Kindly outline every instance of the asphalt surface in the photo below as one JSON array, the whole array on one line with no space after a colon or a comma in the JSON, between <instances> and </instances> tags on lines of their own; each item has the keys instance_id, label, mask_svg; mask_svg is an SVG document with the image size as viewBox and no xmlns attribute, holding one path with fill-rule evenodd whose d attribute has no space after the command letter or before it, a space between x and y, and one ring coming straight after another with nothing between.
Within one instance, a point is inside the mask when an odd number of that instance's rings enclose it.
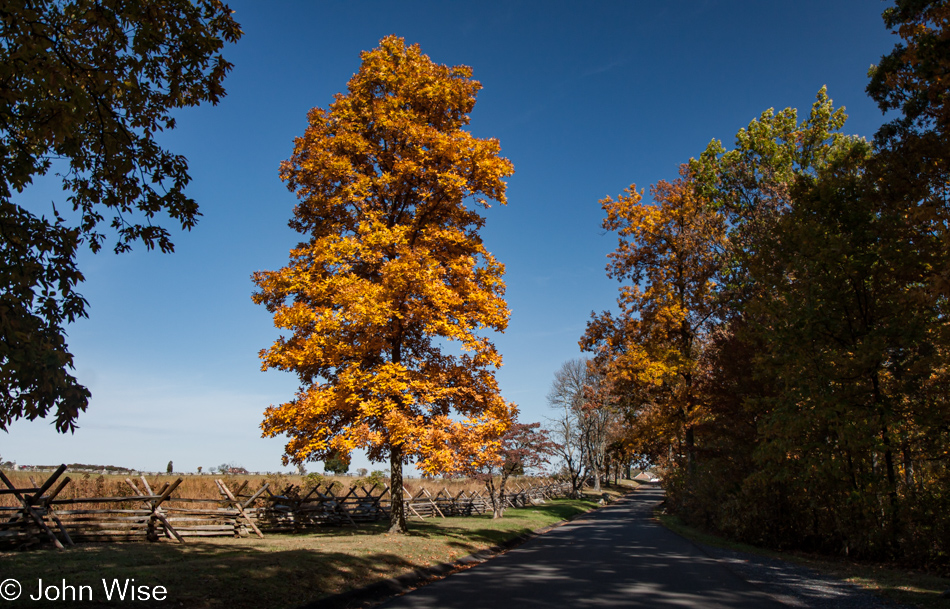
<instances>
[{"instance_id":1,"label":"asphalt surface","mask_svg":"<svg viewBox=\"0 0 950 609\"><path fill-rule=\"evenodd\" d=\"M663 490L657 487L642 487L617 502L561 526L493 559L391 600L380 606L389 609L480 609L574 607L647 607L652 608L673 607L770 609L790 606L779 602L760 585L754 585L699 547L652 521L653 510L663 497Z\"/></svg>"}]
</instances>

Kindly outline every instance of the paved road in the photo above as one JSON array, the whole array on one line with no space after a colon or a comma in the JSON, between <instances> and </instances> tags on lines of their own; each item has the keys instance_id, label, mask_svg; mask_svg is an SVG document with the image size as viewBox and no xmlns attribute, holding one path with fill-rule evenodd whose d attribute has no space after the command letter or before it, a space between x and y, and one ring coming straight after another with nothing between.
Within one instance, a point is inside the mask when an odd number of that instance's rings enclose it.
<instances>
[{"instance_id":1,"label":"paved road","mask_svg":"<svg viewBox=\"0 0 950 609\"><path fill-rule=\"evenodd\" d=\"M619 501L533 539L503 555L387 602L381 607L421 609L498 609L630 607L671 607L772 609L787 606L776 601L688 541L674 534L651 520L653 509L663 496L662 488L643 487Z\"/></svg>"}]
</instances>

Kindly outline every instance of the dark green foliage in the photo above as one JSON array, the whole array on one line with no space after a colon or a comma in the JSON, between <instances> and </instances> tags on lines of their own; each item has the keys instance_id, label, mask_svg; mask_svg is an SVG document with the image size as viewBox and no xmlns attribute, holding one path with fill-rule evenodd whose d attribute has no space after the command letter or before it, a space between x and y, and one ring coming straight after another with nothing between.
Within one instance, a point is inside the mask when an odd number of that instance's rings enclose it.
<instances>
[{"instance_id":1,"label":"dark green foliage","mask_svg":"<svg viewBox=\"0 0 950 609\"><path fill-rule=\"evenodd\" d=\"M887 164L861 140L838 135L844 119L821 93L809 119L798 126L792 113L766 114L739 135L734 152L712 147L696 164L706 177L707 195L730 214L730 265L721 284L730 315L706 350L707 376L702 387L712 415L697 432L698 463L693 474L676 469L668 477L671 504L688 521L751 543L882 559L913 557L919 563L946 561L950 550L948 519L939 512L947 497L945 466L950 445L950 405L941 389L947 382L946 299L928 287L928 273L941 259L940 240L932 224L919 221L886 178Z\"/></svg>"},{"instance_id":2,"label":"dark green foliage","mask_svg":"<svg viewBox=\"0 0 950 609\"><path fill-rule=\"evenodd\" d=\"M36 217L9 201L0 200L0 429L6 430L12 421L21 418L33 420L55 410L57 431L63 432L73 429L75 420L86 407L90 394L67 370L73 368L73 356L66 348L64 325L85 316L86 300L73 289L83 279L75 264L75 255L79 240L78 230L67 228L58 216L53 223Z\"/></svg>"},{"instance_id":3,"label":"dark green foliage","mask_svg":"<svg viewBox=\"0 0 950 609\"><path fill-rule=\"evenodd\" d=\"M950 15L950 7L945 0L896 0L895 5L886 9L883 14L885 25L893 32L899 34L902 39L888 55L882 57L878 65L871 68L867 92L878 104L882 111L899 110L901 115L883 126L878 134L878 143L885 144L935 130L945 135L950 122L950 110L947 106L948 92L944 80L950 65L950 39L947 35L947 20Z\"/></svg>"},{"instance_id":4,"label":"dark green foliage","mask_svg":"<svg viewBox=\"0 0 950 609\"><path fill-rule=\"evenodd\" d=\"M83 278L75 264L76 249L83 243L98 252L106 237L100 225L107 220L118 238L113 250L126 252L136 240L167 253L174 250L169 231L153 222L160 213L189 230L199 217L198 204L183 192L190 180L186 159L158 146L155 133L174 128L173 109L217 101L225 94L221 83L231 66L218 53L225 43L236 41L242 34L228 7L217 0L148 0L136 3L104 0L9 0L0 7L0 292L0 429L22 416L32 420L55 410L57 431L73 431L78 414L85 409L90 395L68 372L73 358L66 348L64 325L86 315L86 301L74 290ZM52 170L61 181L73 223L68 225L53 208L51 220L17 203L18 195Z\"/></svg>"},{"instance_id":5,"label":"dark green foliage","mask_svg":"<svg viewBox=\"0 0 950 609\"><path fill-rule=\"evenodd\" d=\"M884 14L888 27L899 30L904 41L874 69L868 91L884 109L899 109L903 114L880 130L874 146L841 134L845 116L821 92L809 118L799 125L794 111L767 112L740 133L731 152L715 141L691 167L709 204L729 217L729 245L718 289L724 312L720 325L703 345L701 395L709 416L695 428L696 462L690 470L671 458L666 478L670 505L684 520L749 543L946 568L950 563L950 342L947 319L950 290L950 211L947 201L948 120L945 75L950 67L950 9L947 2L899 1Z\"/></svg>"},{"instance_id":6,"label":"dark green foliage","mask_svg":"<svg viewBox=\"0 0 950 609\"><path fill-rule=\"evenodd\" d=\"M339 475L346 474L349 470L350 460L348 457L342 457L339 453L335 453L324 462L324 472Z\"/></svg>"}]
</instances>

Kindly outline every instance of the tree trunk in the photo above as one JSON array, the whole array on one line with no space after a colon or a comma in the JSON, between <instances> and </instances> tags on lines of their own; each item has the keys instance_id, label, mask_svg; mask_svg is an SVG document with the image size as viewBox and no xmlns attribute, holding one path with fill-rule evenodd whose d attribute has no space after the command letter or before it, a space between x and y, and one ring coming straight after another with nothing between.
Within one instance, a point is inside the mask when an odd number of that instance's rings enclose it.
<instances>
[{"instance_id":1,"label":"tree trunk","mask_svg":"<svg viewBox=\"0 0 950 609\"><path fill-rule=\"evenodd\" d=\"M914 479L914 470L912 457L909 444L906 440L903 440L901 449L903 464L904 484L907 492L912 492L915 490Z\"/></svg>"},{"instance_id":2,"label":"tree trunk","mask_svg":"<svg viewBox=\"0 0 950 609\"><path fill-rule=\"evenodd\" d=\"M880 388L879 371L875 370L871 378L874 400L878 407L881 419L881 440L884 448L885 466L885 473L887 482L888 494L891 506L895 506L897 499L896 469L895 467L893 450L891 444L889 431L885 415L885 406L883 396Z\"/></svg>"},{"instance_id":3,"label":"tree trunk","mask_svg":"<svg viewBox=\"0 0 950 609\"><path fill-rule=\"evenodd\" d=\"M580 490L584 483L584 473L582 469L578 468L576 471L572 470L570 474L571 478L571 498L576 499L580 498Z\"/></svg>"},{"instance_id":4,"label":"tree trunk","mask_svg":"<svg viewBox=\"0 0 950 609\"><path fill-rule=\"evenodd\" d=\"M403 475L402 469L403 461L403 452L401 446L391 446L391 474L390 479L391 509L389 533L404 534L408 532L405 513ZM392 347L392 363L398 365L401 361L401 336L397 336ZM401 396L397 395L396 400L402 407Z\"/></svg>"},{"instance_id":5,"label":"tree trunk","mask_svg":"<svg viewBox=\"0 0 950 609\"><path fill-rule=\"evenodd\" d=\"M408 532L406 520L403 487L403 479L402 466L403 456L401 447L393 447L391 450L391 468L390 485L391 505L390 524L389 533L404 534Z\"/></svg>"},{"instance_id":6,"label":"tree trunk","mask_svg":"<svg viewBox=\"0 0 950 609\"><path fill-rule=\"evenodd\" d=\"M503 474L498 489L497 499L494 503L493 519L499 519L503 517L505 506L505 496L506 478Z\"/></svg>"},{"instance_id":7,"label":"tree trunk","mask_svg":"<svg viewBox=\"0 0 950 609\"><path fill-rule=\"evenodd\" d=\"M687 470L691 480L693 480L696 472L696 466L694 456L695 440L693 427L689 426L686 430L686 441L687 463Z\"/></svg>"}]
</instances>

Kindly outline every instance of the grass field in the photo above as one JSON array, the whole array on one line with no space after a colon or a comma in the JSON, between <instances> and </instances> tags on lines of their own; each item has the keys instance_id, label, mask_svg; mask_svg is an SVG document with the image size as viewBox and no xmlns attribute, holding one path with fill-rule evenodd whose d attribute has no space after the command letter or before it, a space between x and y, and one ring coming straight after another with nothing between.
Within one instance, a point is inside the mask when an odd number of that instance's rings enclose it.
<instances>
[{"instance_id":1,"label":"grass field","mask_svg":"<svg viewBox=\"0 0 950 609\"><path fill-rule=\"evenodd\" d=\"M102 581L134 579L134 586L164 586L168 597L161 602L135 601L135 607L233 608L293 607L419 569L457 559L573 517L597 506L593 498L586 500L554 500L540 506L506 511L504 519L493 520L488 516L411 521L409 536L386 535L386 524L380 523L352 528L328 528L297 535L270 534L265 538L215 538L189 541L182 545L168 542L83 545L63 551L43 550L0 553L0 582L12 577L23 585L23 594L18 601L4 603L8 607L81 606L85 603L29 601L26 596L36 595L38 578L61 589L63 580L80 592L79 586L89 586L93 601L85 606L124 606L129 602L106 602Z\"/></svg>"},{"instance_id":2,"label":"grass field","mask_svg":"<svg viewBox=\"0 0 950 609\"><path fill-rule=\"evenodd\" d=\"M807 566L821 572L855 584L896 602L923 609L950 609L950 598L942 598L941 594L950 588L950 579L894 566L862 563L841 559L795 553L779 552L746 545L706 533L686 525L675 516L657 513L657 517L664 526L684 537L700 543L789 561Z\"/></svg>"}]
</instances>

